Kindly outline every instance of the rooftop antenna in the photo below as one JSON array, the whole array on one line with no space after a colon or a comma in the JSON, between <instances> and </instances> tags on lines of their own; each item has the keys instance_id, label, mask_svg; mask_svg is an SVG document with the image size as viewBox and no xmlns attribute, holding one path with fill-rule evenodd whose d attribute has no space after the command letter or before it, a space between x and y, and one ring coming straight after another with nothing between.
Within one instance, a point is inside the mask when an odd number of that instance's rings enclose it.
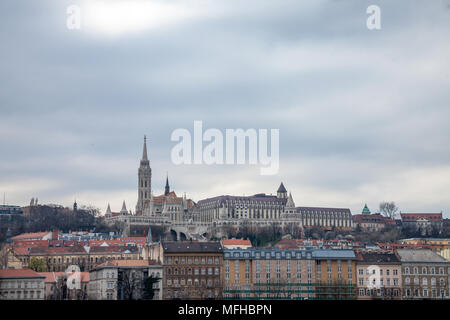
<instances>
[{"instance_id":1,"label":"rooftop antenna","mask_svg":"<svg viewBox=\"0 0 450 320\"><path fill-rule=\"evenodd\" d=\"M6 205L6 200L5 202L6 194L4 191L3 204L4 205Z\"/></svg>"}]
</instances>

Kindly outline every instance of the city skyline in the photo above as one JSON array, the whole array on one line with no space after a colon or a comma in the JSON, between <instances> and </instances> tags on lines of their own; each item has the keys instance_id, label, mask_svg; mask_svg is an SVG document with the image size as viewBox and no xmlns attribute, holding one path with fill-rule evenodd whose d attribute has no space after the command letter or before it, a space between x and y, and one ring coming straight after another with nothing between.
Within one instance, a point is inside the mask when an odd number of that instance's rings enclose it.
<instances>
[{"instance_id":1,"label":"city skyline","mask_svg":"<svg viewBox=\"0 0 450 320\"><path fill-rule=\"evenodd\" d=\"M0 4L3 49L1 54L0 125L0 194L9 204L28 205L31 197L38 197L41 203L56 203L70 207L75 199L81 204L98 206L103 214L109 202L113 211L119 211L123 200L133 212L137 199L137 178L143 135L147 134L154 194L163 193L167 171L172 189L180 196L184 193L195 201L224 194L236 195L275 194L281 180L292 194L296 205L350 208L353 214L360 213L365 202L374 213L381 201L394 201L402 212L443 212L445 218L450 218L450 129L445 120L450 118L450 70L448 32L450 11L444 2L417 3L380 1L383 27L373 31L366 28L368 1L349 1L347 5L334 1L287 2L282 7L275 1L247 1L218 1L207 5L193 0L190 15L162 21L142 29L120 31L83 27L79 30L67 30L66 11L68 4L84 5L85 1L43 1L36 3L19 0ZM179 128L192 129L193 120L202 120L206 128L280 129L280 168L277 175L261 176L257 165L174 165L170 158L172 132Z\"/></svg>"}]
</instances>

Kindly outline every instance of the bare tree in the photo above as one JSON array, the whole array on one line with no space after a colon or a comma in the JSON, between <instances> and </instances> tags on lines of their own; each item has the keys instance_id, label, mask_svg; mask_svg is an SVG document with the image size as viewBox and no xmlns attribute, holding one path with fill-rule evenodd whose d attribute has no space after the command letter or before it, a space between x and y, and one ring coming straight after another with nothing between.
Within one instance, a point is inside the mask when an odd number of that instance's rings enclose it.
<instances>
[{"instance_id":1,"label":"bare tree","mask_svg":"<svg viewBox=\"0 0 450 320\"><path fill-rule=\"evenodd\" d=\"M56 281L53 295L52 299L55 300L65 300L68 298L67 293L68 293L67 286L67 275L63 273L61 276L56 279Z\"/></svg>"},{"instance_id":2,"label":"bare tree","mask_svg":"<svg viewBox=\"0 0 450 320\"><path fill-rule=\"evenodd\" d=\"M380 213L385 216L391 219L394 219L398 211L398 207L395 204L395 202L381 202L379 206Z\"/></svg>"},{"instance_id":3,"label":"bare tree","mask_svg":"<svg viewBox=\"0 0 450 320\"><path fill-rule=\"evenodd\" d=\"M125 270L121 270L121 276L119 277L119 281L118 285L119 295L121 295L123 300L133 300L142 299L143 280L144 282L143 276L143 272L129 269Z\"/></svg>"},{"instance_id":4,"label":"bare tree","mask_svg":"<svg viewBox=\"0 0 450 320\"><path fill-rule=\"evenodd\" d=\"M0 268L7 268L8 264L9 249L7 245L4 244L0 244Z\"/></svg>"}]
</instances>

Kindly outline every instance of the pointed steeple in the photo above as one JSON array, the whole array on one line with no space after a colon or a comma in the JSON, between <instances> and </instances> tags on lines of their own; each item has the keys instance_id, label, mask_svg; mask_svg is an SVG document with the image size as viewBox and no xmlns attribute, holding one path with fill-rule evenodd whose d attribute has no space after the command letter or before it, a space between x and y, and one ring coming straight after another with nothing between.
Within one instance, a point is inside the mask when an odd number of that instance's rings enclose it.
<instances>
[{"instance_id":1,"label":"pointed steeple","mask_svg":"<svg viewBox=\"0 0 450 320\"><path fill-rule=\"evenodd\" d=\"M110 204L108 203L107 209L105 215L111 215L112 213L111 214Z\"/></svg>"},{"instance_id":2,"label":"pointed steeple","mask_svg":"<svg viewBox=\"0 0 450 320\"><path fill-rule=\"evenodd\" d=\"M142 160L144 161L148 161L147 150L146 140L146 136L144 134L144 142L143 149Z\"/></svg>"},{"instance_id":3,"label":"pointed steeple","mask_svg":"<svg viewBox=\"0 0 450 320\"><path fill-rule=\"evenodd\" d=\"M165 192L165 196L168 196L170 192L170 190L168 178L168 174L167 172L166 179Z\"/></svg>"},{"instance_id":4,"label":"pointed steeple","mask_svg":"<svg viewBox=\"0 0 450 320\"><path fill-rule=\"evenodd\" d=\"M291 208L295 208L295 204L293 200L291 192L289 192L289 196L286 204L286 207Z\"/></svg>"},{"instance_id":5,"label":"pointed steeple","mask_svg":"<svg viewBox=\"0 0 450 320\"><path fill-rule=\"evenodd\" d=\"M125 200L123 202L122 208L120 212L121 215L127 215L128 213L128 211L126 207Z\"/></svg>"}]
</instances>

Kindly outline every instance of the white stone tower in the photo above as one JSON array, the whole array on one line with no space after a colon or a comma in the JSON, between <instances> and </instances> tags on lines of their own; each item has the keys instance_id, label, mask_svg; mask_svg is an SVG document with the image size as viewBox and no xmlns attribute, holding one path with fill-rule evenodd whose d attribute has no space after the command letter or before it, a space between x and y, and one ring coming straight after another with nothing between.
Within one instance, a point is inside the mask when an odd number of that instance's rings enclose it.
<instances>
[{"instance_id":1,"label":"white stone tower","mask_svg":"<svg viewBox=\"0 0 450 320\"><path fill-rule=\"evenodd\" d=\"M151 196L151 170L150 165L147 154L146 136L144 136L144 141L142 158L140 162L140 166L138 172L138 199L136 207L136 213L142 213L146 206L146 202L150 200Z\"/></svg>"}]
</instances>

